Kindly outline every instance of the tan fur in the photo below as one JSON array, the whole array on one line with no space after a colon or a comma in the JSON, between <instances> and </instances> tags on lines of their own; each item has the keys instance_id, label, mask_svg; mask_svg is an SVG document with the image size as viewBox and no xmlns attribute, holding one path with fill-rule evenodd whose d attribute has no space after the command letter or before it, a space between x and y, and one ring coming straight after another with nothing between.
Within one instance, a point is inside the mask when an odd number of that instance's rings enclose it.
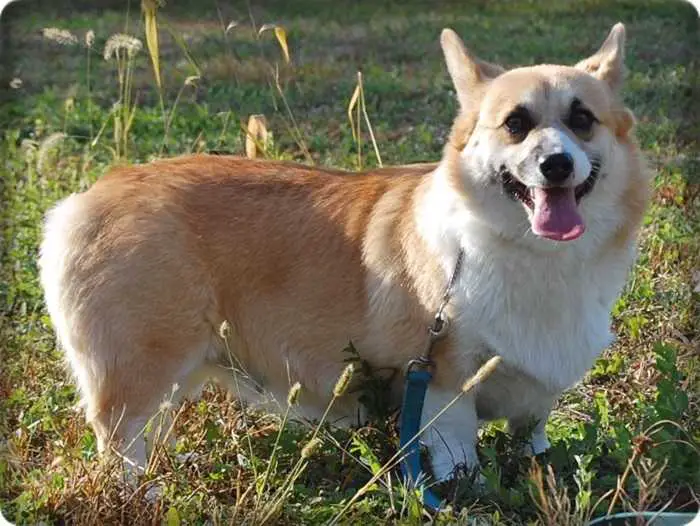
<instances>
[{"instance_id":1,"label":"tan fur","mask_svg":"<svg viewBox=\"0 0 700 526\"><path fill-rule=\"evenodd\" d=\"M49 309L78 381L103 450L112 436L118 443L134 437L133 424L150 416L175 382L185 395L209 376L226 379L231 363L218 332L224 320L230 324L231 351L256 383L281 397L294 381L302 382L305 406L316 410L324 407L346 356L341 352L350 341L374 367L400 369L423 352L427 341L427 328L444 291L448 268L422 230L431 213L426 207L442 177L448 177L444 193L459 195L469 210L481 207L464 176L461 157L477 126L496 128L526 93L545 112L549 87L569 81L620 143L627 159L624 173L611 176L628 178L620 204L626 218L591 257L599 262L630 249L648 199L648 179L631 133L633 119L605 83L611 74L605 52L584 68L606 73L600 80L568 66L537 66L504 73L502 68L475 59L467 73L462 70L463 45L449 33L442 38L448 65L458 87L461 110L456 119L441 163L394 167L358 174L290 163L197 155L114 169L87 191L64 202L49 217L42 252L42 273ZM480 358L465 360L460 339L455 330L436 347L436 386L452 393L475 368ZM496 252L523 254L520 240L494 235L489 246ZM338 414L352 417L355 409L351 395ZM542 115L545 123L559 122L557 114Z\"/></svg>"},{"instance_id":2,"label":"tan fur","mask_svg":"<svg viewBox=\"0 0 700 526\"><path fill-rule=\"evenodd\" d=\"M78 302L91 311L79 320L75 332L88 331L91 324L105 321L124 331L114 337L121 353L94 381L99 388L88 394L88 413L94 422L113 421L114 408L152 409L175 381L182 381L177 370L193 342L213 338L224 319L233 325L235 355L262 385L284 386L302 379L307 395L317 394L321 405L342 366L342 350L351 340L361 349L367 339L382 339L380 324L368 331L365 281L369 279L362 258L376 262L378 274L390 266L408 282L418 270L408 271L401 252L407 249L400 222L410 207L411 195L431 165L385 169L361 176L285 163L249 161L230 157L199 155L112 170L81 197L85 224L92 225L73 241L83 254L70 279L82 284ZM420 350L429 312L415 308L395 313L393 322L409 330L401 347L405 354L392 357L388 366L399 367ZM259 355L259 349L268 347L269 323L285 335L282 339L294 357ZM379 233L383 222L387 228L374 247L367 233L370 220ZM392 335L379 349L393 354ZM202 363L207 359L207 347L199 349ZM393 239L389 253L384 255L386 239ZM98 357L86 355L87 362Z\"/></svg>"}]
</instances>

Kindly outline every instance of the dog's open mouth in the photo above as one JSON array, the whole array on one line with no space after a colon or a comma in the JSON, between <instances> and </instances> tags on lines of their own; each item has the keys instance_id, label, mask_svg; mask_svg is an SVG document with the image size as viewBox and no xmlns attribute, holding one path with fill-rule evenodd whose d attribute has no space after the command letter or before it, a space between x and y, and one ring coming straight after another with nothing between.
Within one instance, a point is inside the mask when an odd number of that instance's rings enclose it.
<instances>
[{"instance_id":1,"label":"dog's open mouth","mask_svg":"<svg viewBox=\"0 0 700 526\"><path fill-rule=\"evenodd\" d=\"M512 198L522 203L527 209L533 232L539 236L558 241L571 241L581 236L585 230L585 224L578 210L578 205L581 199L592 191L598 178L601 162L593 161L590 176L582 183L575 187L528 187L517 179L507 169L501 172L502 185L505 192Z\"/></svg>"}]
</instances>

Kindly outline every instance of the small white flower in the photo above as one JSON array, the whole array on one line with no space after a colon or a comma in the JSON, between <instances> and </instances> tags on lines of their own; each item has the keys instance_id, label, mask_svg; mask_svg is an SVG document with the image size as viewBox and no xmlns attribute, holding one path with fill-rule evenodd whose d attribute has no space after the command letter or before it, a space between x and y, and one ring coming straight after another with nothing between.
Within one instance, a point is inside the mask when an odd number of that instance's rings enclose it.
<instances>
[{"instance_id":1,"label":"small white flower","mask_svg":"<svg viewBox=\"0 0 700 526\"><path fill-rule=\"evenodd\" d=\"M132 57L141 50L143 46L140 40L130 35L118 33L110 36L105 44L103 55L105 60L109 60L118 54L121 49L125 50L130 58Z\"/></svg>"},{"instance_id":2,"label":"small white flower","mask_svg":"<svg viewBox=\"0 0 700 526\"><path fill-rule=\"evenodd\" d=\"M69 31L63 29L52 27L44 28L42 30L43 37L47 39L57 43L61 45L74 45L78 43L77 37Z\"/></svg>"}]
</instances>

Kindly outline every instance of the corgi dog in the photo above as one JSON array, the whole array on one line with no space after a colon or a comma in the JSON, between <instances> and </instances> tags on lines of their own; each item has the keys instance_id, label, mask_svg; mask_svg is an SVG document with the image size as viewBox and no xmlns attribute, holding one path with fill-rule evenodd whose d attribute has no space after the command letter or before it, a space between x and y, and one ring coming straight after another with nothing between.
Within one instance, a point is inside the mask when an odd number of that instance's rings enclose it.
<instances>
[{"instance_id":1,"label":"corgi dog","mask_svg":"<svg viewBox=\"0 0 700 526\"><path fill-rule=\"evenodd\" d=\"M439 163L381 169L357 174L291 163L199 154L113 169L85 192L67 197L47 213L39 262L47 306L102 450L115 449L132 465L144 467L147 458L142 429L177 383L177 397L196 392L209 378L231 385L232 361L257 385L283 400L291 384L302 383L301 405L310 417L326 408L347 354L342 353L350 341L372 367L402 370L425 350L429 327L458 259L462 261L446 311L450 328L433 349L434 373L422 411L424 423L437 414L486 360L497 354L503 360L493 374L443 414L425 434L435 480L448 480L457 464L478 469L477 434L480 421L505 418L513 431L533 426L530 449L536 454L548 448L544 425L559 394L579 380L611 340L610 312L634 260L637 234L650 196L650 178L633 135L634 117L621 101L625 30L617 23L598 52L574 65L539 65L508 70L474 57L453 30L444 29L440 41L460 107ZM334 406L336 419L357 421L358 393L342 397ZM401 394L400 373L394 390L398 404ZM243 389L242 397L253 399L256 389ZM218 333L222 323L228 328L225 342Z\"/></svg>"}]
</instances>

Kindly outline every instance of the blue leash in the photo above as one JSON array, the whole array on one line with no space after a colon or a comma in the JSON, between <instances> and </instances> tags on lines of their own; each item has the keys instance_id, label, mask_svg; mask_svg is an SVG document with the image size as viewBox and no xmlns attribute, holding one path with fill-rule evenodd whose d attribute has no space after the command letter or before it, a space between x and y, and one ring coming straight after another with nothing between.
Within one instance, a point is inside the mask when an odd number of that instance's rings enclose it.
<instances>
[{"instance_id":1,"label":"blue leash","mask_svg":"<svg viewBox=\"0 0 700 526\"><path fill-rule=\"evenodd\" d=\"M408 363L404 386L404 391L400 419L400 446L404 453L401 468L405 482L408 487L418 487L422 490L423 505L435 513L440 509L441 499L425 486L426 476L422 472L420 456L420 442L417 436L421 428L421 421L423 408L428 386L433 376L430 369L435 365L431 359L431 353L435 342L446 335L448 324L448 320L444 312L448 304L461 269L464 253L460 250L454 270L451 276L432 324L429 328L429 339L427 347L423 355L417 359L412 360Z\"/></svg>"},{"instance_id":2,"label":"blue leash","mask_svg":"<svg viewBox=\"0 0 700 526\"><path fill-rule=\"evenodd\" d=\"M400 419L400 446L404 452L404 457L401 463L401 469L407 487L415 487L424 483L426 478L422 473L420 454L420 440L414 439L420 430L422 411L428 385L432 378L432 374L428 369L423 370L409 370L406 375L404 387L404 393ZM422 491L423 502L424 506L435 512L439 510L441 501L439 497L427 487L423 486Z\"/></svg>"}]
</instances>

